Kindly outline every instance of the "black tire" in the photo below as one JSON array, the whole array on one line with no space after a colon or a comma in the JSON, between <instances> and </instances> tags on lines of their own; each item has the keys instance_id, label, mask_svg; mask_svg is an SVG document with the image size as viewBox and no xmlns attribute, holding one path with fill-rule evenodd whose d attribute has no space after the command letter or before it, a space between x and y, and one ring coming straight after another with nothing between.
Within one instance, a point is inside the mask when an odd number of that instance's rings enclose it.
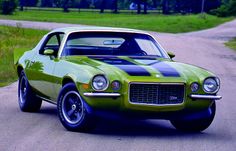
<instances>
[{"instance_id":1,"label":"black tire","mask_svg":"<svg viewBox=\"0 0 236 151\"><path fill-rule=\"evenodd\" d=\"M24 72L25 71L21 71L18 83L18 101L20 109L24 112L36 112L40 110L42 102L42 100L36 96L31 87L29 84L28 80Z\"/></svg>"},{"instance_id":2,"label":"black tire","mask_svg":"<svg viewBox=\"0 0 236 151\"><path fill-rule=\"evenodd\" d=\"M95 128L95 118L87 112L84 101L83 100L78 92L77 88L76 88L75 84L71 83L67 83L69 84L64 85L59 94L57 105L58 113L59 118L62 124L66 129L70 131L74 131L87 132Z\"/></svg>"},{"instance_id":3,"label":"black tire","mask_svg":"<svg viewBox=\"0 0 236 151\"><path fill-rule=\"evenodd\" d=\"M199 119L195 120L171 120L172 125L177 129L183 131L195 132L199 132L203 131L208 128L211 124L215 116L216 109L216 105L214 101L210 108L212 113L210 117L206 118Z\"/></svg>"}]
</instances>

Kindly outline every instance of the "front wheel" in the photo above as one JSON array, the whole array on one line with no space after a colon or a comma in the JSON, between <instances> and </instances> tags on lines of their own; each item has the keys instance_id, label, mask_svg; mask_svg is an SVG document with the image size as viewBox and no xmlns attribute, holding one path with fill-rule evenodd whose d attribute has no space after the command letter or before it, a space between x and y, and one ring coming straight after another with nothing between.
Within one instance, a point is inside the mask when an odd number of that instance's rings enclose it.
<instances>
[{"instance_id":1,"label":"front wheel","mask_svg":"<svg viewBox=\"0 0 236 151\"><path fill-rule=\"evenodd\" d=\"M67 130L74 131L87 131L92 129L93 127L94 129L94 117L93 119L91 115L89 115L86 109L85 104L83 100L78 92L76 86L72 83L71 83L64 85L60 92L58 99L57 107L60 120L62 124Z\"/></svg>"},{"instance_id":2,"label":"front wheel","mask_svg":"<svg viewBox=\"0 0 236 151\"><path fill-rule=\"evenodd\" d=\"M177 129L184 131L197 132L203 131L204 130L208 128L212 122L214 118L216 110L216 105L214 101L210 108L211 112L211 115L209 117L193 120L171 120L172 125Z\"/></svg>"}]
</instances>

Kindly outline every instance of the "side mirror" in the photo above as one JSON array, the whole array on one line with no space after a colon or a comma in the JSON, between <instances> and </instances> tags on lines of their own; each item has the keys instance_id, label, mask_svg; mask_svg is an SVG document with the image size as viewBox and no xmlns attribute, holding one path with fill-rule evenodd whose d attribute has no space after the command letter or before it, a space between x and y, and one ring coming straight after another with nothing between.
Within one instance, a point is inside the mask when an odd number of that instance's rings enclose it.
<instances>
[{"instance_id":1,"label":"side mirror","mask_svg":"<svg viewBox=\"0 0 236 151\"><path fill-rule=\"evenodd\" d=\"M54 54L54 50L50 49L45 49L47 50L44 50L43 54L45 55L49 55L50 56Z\"/></svg>"},{"instance_id":2,"label":"side mirror","mask_svg":"<svg viewBox=\"0 0 236 151\"><path fill-rule=\"evenodd\" d=\"M175 56L175 54L171 52L167 52L167 53L172 60Z\"/></svg>"}]
</instances>

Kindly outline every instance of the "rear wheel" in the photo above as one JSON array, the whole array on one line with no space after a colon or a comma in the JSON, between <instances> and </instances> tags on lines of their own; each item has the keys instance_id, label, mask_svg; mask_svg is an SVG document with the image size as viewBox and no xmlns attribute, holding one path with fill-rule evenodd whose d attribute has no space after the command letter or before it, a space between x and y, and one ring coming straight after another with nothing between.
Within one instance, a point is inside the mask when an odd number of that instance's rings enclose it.
<instances>
[{"instance_id":1,"label":"rear wheel","mask_svg":"<svg viewBox=\"0 0 236 151\"><path fill-rule=\"evenodd\" d=\"M26 76L24 72L25 71L21 71L20 78L19 76L18 91L18 100L20 109L25 112L35 112L39 110L41 106L42 102L42 100L37 97L30 86Z\"/></svg>"},{"instance_id":2,"label":"rear wheel","mask_svg":"<svg viewBox=\"0 0 236 151\"><path fill-rule=\"evenodd\" d=\"M211 112L211 115L209 117L205 118L198 119L194 120L171 120L172 125L177 129L184 131L197 132L198 132L202 131L208 128L212 122L214 118L216 110L216 105L214 101L210 108Z\"/></svg>"},{"instance_id":3,"label":"rear wheel","mask_svg":"<svg viewBox=\"0 0 236 151\"><path fill-rule=\"evenodd\" d=\"M88 113L86 109L85 104L83 100L79 94L76 87L73 83L68 83L70 84L67 84L62 88L58 98L58 101L57 106L60 120L63 126L67 129L71 131L88 131L95 127L94 118L90 115Z\"/></svg>"}]
</instances>

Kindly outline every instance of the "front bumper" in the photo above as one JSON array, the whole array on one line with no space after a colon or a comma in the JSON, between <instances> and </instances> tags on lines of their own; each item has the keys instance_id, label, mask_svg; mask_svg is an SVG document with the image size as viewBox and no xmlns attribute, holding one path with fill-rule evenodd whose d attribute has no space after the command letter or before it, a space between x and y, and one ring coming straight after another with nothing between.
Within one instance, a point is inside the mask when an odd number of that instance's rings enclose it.
<instances>
[{"instance_id":1,"label":"front bumper","mask_svg":"<svg viewBox=\"0 0 236 151\"><path fill-rule=\"evenodd\" d=\"M208 100L218 100L222 99L222 96L216 95L203 95L195 94L191 94L190 97L191 98L195 100L196 99L198 99L205 100L203 99ZM84 96L89 97L119 97L122 95L119 93L94 93L90 92L92 93L84 93Z\"/></svg>"},{"instance_id":2,"label":"front bumper","mask_svg":"<svg viewBox=\"0 0 236 151\"><path fill-rule=\"evenodd\" d=\"M191 98L194 100L198 99L205 100L218 100L222 99L222 96L214 95L205 95L191 94L190 97Z\"/></svg>"},{"instance_id":3,"label":"front bumper","mask_svg":"<svg viewBox=\"0 0 236 151\"><path fill-rule=\"evenodd\" d=\"M206 95L192 94L185 97L184 103L173 105L165 104L167 105L161 105L137 104L133 104L129 102L128 95L126 94L107 92L84 92L83 94L85 102L92 108L96 110L97 109L99 110L119 112L119 111L124 112L134 112L135 114L140 113L149 113L155 115L164 114L164 115L169 112L178 112L188 110L187 112L198 112L207 109L212 103L212 101L218 100L222 98L221 96L213 95Z\"/></svg>"},{"instance_id":4,"label":"front bumper","mask_svg":"<svg viewBox=\"0 0 236 151\"><path fill-rule=\"evenodd\" d=\"M84 96L89 97L118 97L122 95L119 93L84 93Z\"/></svg>"}]
</instances>

